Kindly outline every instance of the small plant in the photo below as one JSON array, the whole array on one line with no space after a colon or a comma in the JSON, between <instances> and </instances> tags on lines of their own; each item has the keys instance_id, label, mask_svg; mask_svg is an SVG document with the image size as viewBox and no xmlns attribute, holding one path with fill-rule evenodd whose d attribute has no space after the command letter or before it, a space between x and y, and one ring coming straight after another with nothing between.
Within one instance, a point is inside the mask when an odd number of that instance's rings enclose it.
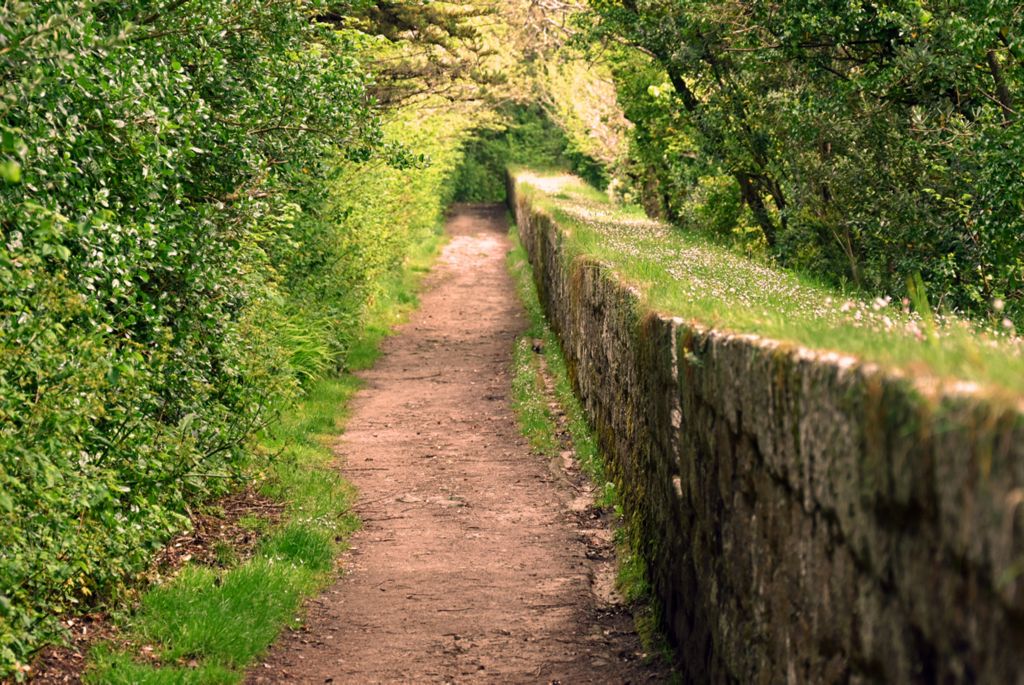
<instances>
[{"instance_id":1,"label":"small plant","mask_svg":"<svg viewBox=\"0 0 1024 685\"><path fill-rule=\"evenodd\" d=\"M514 405L523 431L535 449L546 455L556 455L561 448L557 435L559 428L550 410L548 388L541 374L546 372L554 392L554 399L565 414L565 425L578 463L591 482L598 486L595 506L613 510L617 524L614 535L618 568L617 589L631 606L637 631L650 658L660 658L668 665L676 660L664 636L656 603L647 576L647 566L629 532L615 483L608 478L605 461L597 442L597 438L572 387L560 342L546 322L526 254L517 233L513 232L514 246L508 257L508 264L531 324L517 341L513 363L513 387ZM542 356L546 369L539 363Z\"/></svg>"},{"instance_id":2,"label":"small plant","mask_svg":"<svg viewBox=\"0 0 1024 685\"><path fill-rule=\"evenodd\" d=\"M931 341L935 340L936 327L935 318L928 297L927 291L920 272L916 271L907 278L907 289L908 297L914 309L921 318L924 337Z\"/></svg>"},{"instance_id":3,"label":"small plant","mask_svg":"<svg viewBox=\"0 0 1024 685\"><path fill-rule=\"evenodd\" d=\"M221 568L230 568L237 564L239 560L239 555L233 546L226 542L220 541L215 544L213 551L214 561L215 565Z\"/></svg>"}]
</instances>

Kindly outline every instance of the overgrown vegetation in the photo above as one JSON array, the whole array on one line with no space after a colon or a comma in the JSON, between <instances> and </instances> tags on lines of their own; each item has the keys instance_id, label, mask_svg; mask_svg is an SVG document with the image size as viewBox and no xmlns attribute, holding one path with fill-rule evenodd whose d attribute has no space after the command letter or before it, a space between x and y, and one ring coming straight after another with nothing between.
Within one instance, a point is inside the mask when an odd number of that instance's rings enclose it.
<instances>
[{"instance_id":1,"label":"overgrown vegetation","mask_svg":"<svg viewBox=\"0 0 1024 685\"><path fill-rule=\"evenodd\" d=\"M412 238L437 229L440 212L451 197L450 177L466 115L398 115L385 125L369 94L375 38L324 23L327 12L364 12L360 3L294 2L95 2L67 2L7 2L0 13L0 128L3 144L0 192L0 549L0 677L22 672L34 649L59 635L59 615L115 600L125 586L143 578L150 558L172 532L187 526L190 505L226 492L248 473L248 440L323 375L346 367L367 306L373 303L383 279L401 265Z\"/></svg>"},{"instance_id":2,"label":"overgrown vegetation","mask_svg":"<svg viewBox=\"0 0 1024 685\"><path fill-rule=\"evenodd\" d=\"M44 638L54 615L116 591L122 581L141 571L159 542L183 524L186 502L225 491L243 456L243 443L323 360L303 354L303 334L283 302L289 294L283 284L293 265L280 245L325 220L318 207L322 194L312 183L337 148L350 155L369 154L380 137L373 115L359 99L364 79L346 39L309 21L310 3L206 1L180 11L142 0L124 3L7 2L0 16L5 44L0 55L4 181L0 193L0 296L3 308L0 379L0 672L8 672ZM280 327L296 332L290 340L274 334Z\"/></svg>"},{"instance_id":3,"label":"overgrown vegetation","mask_svg":"<svg viewBox=\"0 0 1024 685\"><path fill-rule=\"evenodd\" d=\"M286 624L294 624L302 599L327 585L334 577L335 559L359 521L348 511L356 493L338 474L330 439L342 429L348 402L361 383L349 373L336 377L313 382L299 404L262 433L257 449L258 460L250 467L256 474L262 493L286 505L282 520L263 537L254 559L222 569L188 565L180 574L146 593L134 613L122 617L126 628L120 638L129 648L100 645L94 649L86 681L98 683L238 683L250 661L263 652ZM403 269L388 274L359 334L352 342L352 371L372 365L381 337L415 305L417 285L437 251L441 239L434 230L421 232Z\"/></svg>"},{"instance_id":4,"label":"overgrown vegetation","mask_svg":"<svg viewBox=\"0 0 1024 685\"><path fill-rule=\"evenodd\" d=\"M557 435L559 428L551 409L546 377L551 384L550 393L565 413L565 427L574 455L582 470L599 489L595 504L608 507L615 506L615 487L605 473L605 465L583 409L572 388L563 354L557 337L547 324L536 290L526 253L519 241L517 233L513 232L513 250L509 253L508 266L516 284L520 300L528 313L529 327L516 340L513 361L513 403L524 434L539 453L551 457L555 456L563 449Z\"/></svg>"},{"instance_id":5,"label":"overgrown vegetation","mask_svg":"<svg viewBox=\"0 0 1024 685\"><path fill-rule=\"evenodd\" d=\"M570 138L550 117L544 109L537 105L514 104L499 109L483 124L475 129L463 145L463 159L456 176L456 200L468 202L504 202L506 197L505 181L507 168L512 165L521 165L539 169L572 169L595 185L602 186L607 183L604 167L597 161L581 151L575 139Z\"/></svg>"},{"instance_id":6,"label":"overgrown vegetation","mask_svg":"<svg viewBox=\"0 0 1024 685\"><path fill-rule=\"evenodd\" d=\"M986 392L1014 399L1024 392L1024 341L995 321L978 324L962 318L917 311L885 298L865 299L847 296L826 285L741 256L698 233L680 231L664 223L647 218L639 207L620 207L609 202L607 196L574 177L560 174L518 172L520 192L527 193L535 205L546 210L567 230L569 251L602 261L638 287L650 307L712 328L744 334L756 334L785 343L795 343L814 350L843 352L922 376L972 381L982 384Z\"/></svg>"},{"instance_id":7,"label":"overgrown vegetation","mask_svg":"<svg viewBox=\"0 0 1024 685\"><path fill-rule=\"evenodd\" d=\"M648 209L689 226L709 229L768 252L787 266L813 272L835 285L847 283L875 295L901 297L908 293L907 279L919 273L936 308L1004 318L1024 326L1024 254L1019 247L1024 189L1020 152L1024 136L1019 110L1024 84L1024 14L1019 3L967 0L941 3L911 0L890 3L739 0L688 0L672 3L637 0L589 0L590 12L580 18L579 44L610 59L625 115L637 125L632 137L633 183Z\"/></svg>"}]
</instances>

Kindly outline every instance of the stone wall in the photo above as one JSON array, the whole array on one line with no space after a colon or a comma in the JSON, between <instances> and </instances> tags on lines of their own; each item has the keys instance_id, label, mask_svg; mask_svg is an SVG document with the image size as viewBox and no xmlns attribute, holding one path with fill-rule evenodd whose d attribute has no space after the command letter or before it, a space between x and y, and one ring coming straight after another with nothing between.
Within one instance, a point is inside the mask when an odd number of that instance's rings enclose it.
<instances>
[{"instance_id":1,"label":"stone wall","mask_svg":"<svg viewBox=\"0 0 1024 685\"><path fill-rule=\"evenodd\" d=\"M637 526L671 638L677 644L688 683L1024 683L1024 420L1019 406L980 399L967 391L938 390L838 355L826 355L749 336L725 334L646 310L635 292L603 266L585 258L569 259L561 229L516 188L512 179L509 196L548 317L562 341L574 383L610 459L628 518Z\"/></svg>"}]
</instances>

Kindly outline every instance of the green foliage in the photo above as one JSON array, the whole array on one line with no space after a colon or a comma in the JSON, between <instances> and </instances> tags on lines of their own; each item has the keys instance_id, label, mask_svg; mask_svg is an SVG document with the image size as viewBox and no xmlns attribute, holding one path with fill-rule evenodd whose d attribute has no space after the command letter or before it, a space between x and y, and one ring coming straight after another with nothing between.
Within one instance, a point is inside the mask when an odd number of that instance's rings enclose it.
<instances>
[{"instance_id":1,"label":"green foliage","mask_svg":"<svg viewBox=\"0 0 1024 685\"><path fill-rule=\"evenodd\" d=\"M102 664L102 678L87 673L82 680L89 685L138 685L142 683L149 685L235 685L241 681L241 675L224 667L215 665L204 665L197 668L181 667L166 667L158 669L134 661L125 654L103 650L96 655L97 663Z\"/></svg>"},{"instance_id":2,"label":"green foliage","mask_svg":"<svg viewBox=\"0 0 1024 685\"><path fill-rule=\"evenodd\" d=\"M168 663L202 654L215 663L228 667L246 664L256 654L262 651L277 634L279 625L293 616L303 589L314 581L311 573L290 559L280 560L267 557L222 574L209 569L190 566L171 584L146 594L138 619L138 630L143 639L163 645L160 658Z\"/></svg>"},{"instance_id":3,"label":"green foliage","mask_svg":"<svg viewBox=\"0 0 1024 685\"><path fill-rule=\"evenodd\" d=\"M463 145L463 159L454 180L457 191L454 200L468 202L503 202L506 195L505 183L506 171L510 166L526 166L539 169L572 169L592 183L601 187L607 183L603 166L580 149L539 106L514 105L497 112L497 119L475 130Z\"/></svg>"},{"instance_id":4,"label":"green foliage","mask_svg":"<svg viewBox=\"0 0 1024 685\"><path fill-rule=\"evenodd\" d=\"M456 159L461 119L454 115L407 138L435 157L431 161L384 137L403 122L384 126L370 103L364 39L318 21L347 7L323 0L65 1L10 1L0 13L0 469L0 676L20 673L34 649L60 631L55 616L116 598L124 585L141 577L152 554L170 534L186 525L189 504L227 491L246 471L248 439L327 371L344 367L365 315L415 236L435 235Z\"/></svg>"},{"instance_id":5,"label":"green foliage","mask_svg":"<svg viewBox=\"0 0 1024 685\"><path fill-rule=\"evenodd\" d=\"M384 57L376 66L372 92L377 100L387 105L438 95L452 101L477 99L482 87L502 82L503 76L486 67L488 57L495 55L491 40L499 5L487 0L471 0L447 2L399 1L377 2L358 0L344 12L333 12L320 17L340 26L360 30L374 45L374 51Z\"/></svg>"},{"instance_id":6,"label":"green foliage","mask_svg":"<svg viewBox=\"0 0 1024 685\"><path fill-rule=\"evenodd\" d=\"M327 571L333 567L334 557L334 550L331 539L324 532L312 530L300 524L289 527L278 533L263 547L262 552L269 558L301 566L305 566L315 571Z\"/></svg>"},{"instance_id":7,"label":"green foliage","mask_svg":"<svg viewBox=\"0 0 1024 685\"><path fill-rule=\"evenodd\" d=\"M533 350L533 342L529 337L523 336L518 340L514 349L512 391L513 406L520 424L523 435L528 438L532 448L539 453L549 457L557 455L561 446L557 438L557 427L546 395L542 371L539 360Z\"/></svg>"},{"instance_id":8,"label":"green foliage","mask_svg":"<svg viewBox=\"0 0 1024 685\"><path fill-rule=\"evenodd\" d=\"M248 518L245 525L266 535L254 558L237 567L219 570L190 567L169 582L148 592L122 634L135 649L154 648L158 662L142 663L133 656L132 649L117 652L105 644L93 649L87 683L239 683L242 670L268 646L284 625L293 624L301 599L334 579L334 559L359 521L349 513L355 490L338 474L329 438L341 431L349 402L361 383L354 375L344 374L311 381L299 403L260 433L252 470L261 483L262 493L286 504L282 522L269 531L265 519ZM401 319L415 302L414 292L441 244L433 228L411 237L403 269L383 275L373 302L364 307L363 323L350 346L363 361L379 345L383 331ZM380 200L383 206L413 201L418 208L416 224L438 219L439 186L447 177L444 167L401 171L406 188L419 188L420 197L391 195ZM381 190L367 177L367 194ZM431 124L455 126L451 119Z\"/></svg>"},{"instance_id":9,"label":"green foliage","mask_svg":"<svg viewBox=\"0 0 1024 685\"><path fill-rule=\"evenodd\" d=\"M1019 151L1024 135L1019 109L1024 93L1024 18L1016 2L965 0L939 4L908 0L890 3L739 0L688 0L672 3L625 0L591 0L581 43L608 38L622 105L636 127L633 136L634 177L647 207L689 225L708 221L691 208L718 200L700 195L701 178L730 176L745 208L736 225L758 227L769 249L783 264L820 274L837 284L848 282L875 293L903 297L907 276L920 271L931 300L941 308L989 315L998 301L1019 327L1024 321L1024 254L1016 237L1024 230L1024 182Z\"/></svg>"}]
</instances>

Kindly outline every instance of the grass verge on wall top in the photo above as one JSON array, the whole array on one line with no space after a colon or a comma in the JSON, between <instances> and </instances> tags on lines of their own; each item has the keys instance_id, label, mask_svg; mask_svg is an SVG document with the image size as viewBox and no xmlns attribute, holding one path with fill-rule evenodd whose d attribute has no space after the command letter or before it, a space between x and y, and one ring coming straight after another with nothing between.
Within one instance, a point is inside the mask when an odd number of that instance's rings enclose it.
<instances>
[{"instance_id":1,"label":"grass verge on wall top","mask_svg":"<svg viewBox=\"0 0 1024 685\"><path fill-rule=\"evenodd\" d=\"M695 232L686 232L647 218L640 208L615 206L602 194L572 175L512 171L519 188L535 206L549 213L564 231L571 254L600 260L637 288L650 308L706 326L739 334L751 334L786 345L795 345L820 353L831 353L881 365L919 380L933 378L948 391L979 392L1017 402L1024 391L1024 342L1008 321L974 322L950 313L933 313L926 302L908 303L841 293L806 278L738 255Z\"/></svg>"}]
</instances>

